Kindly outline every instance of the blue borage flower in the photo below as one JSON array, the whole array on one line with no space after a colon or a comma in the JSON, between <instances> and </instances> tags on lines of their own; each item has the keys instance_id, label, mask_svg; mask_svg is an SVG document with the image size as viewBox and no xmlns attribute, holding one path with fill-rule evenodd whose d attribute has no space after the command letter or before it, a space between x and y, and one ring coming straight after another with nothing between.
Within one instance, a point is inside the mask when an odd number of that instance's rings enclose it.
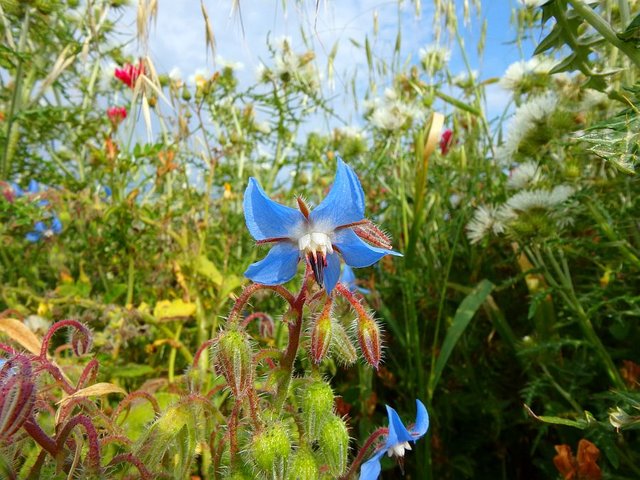
<instances>
[{"instance_id":1,"label":"blue borage flower","mask_svg":"<svg viewBox=\"0 0 640 480\"><path fill-rule=\"evenodd\" d=\"M38 206L45 207L49 205L49 201L43 198L39 198L42 189L39 183L35 180L31 179L29 182L28 187L26 191L21 188L17 183L13 182L9 183L9 185L12 191L12 199L19 198L25 196L34 197L38 199Z\"/></svg>"},{"instance_id":2,"label":"blue borage flower","mask_svg":"<svg viewBox=\"0 0 640 480\"><path fill-rule=\"evenodd\" d=\"M415 442L423 436L427 431L429 427L429 417L425 406L420 400L416 400L417 413L415 425L408 430L404 425L397 413L393 408L386 406L388 414L389 424L387 438L385 444L366 462L362 465L359 480L376 480L381 472L380 458L386 453L390 456L395 456L402 466L405 450L412 450L408 442Z\"/></svg>"},{"instance_id":3,"label":"blue borage flower","mask_svg":"<svg viewBox=\"0 0 640 480\"><path fill-rule=\"evenodd\" d=\"M371 222L364 218L364 193L358 178L353 170L339 158L334 183L326 198L311 212L302 199L297 198L299 210L284 206L268 198L256 179L251 177L245 192L243 205L247 228L258 244L270 243L274 244L265 258L249 266L245 273L246 277L257 283L268 285L278 285L289 281L296 274L298 261L303 257L310 264L317 282L330 294L340 277L340 254L347 265L354 267L368 267L387 255L402 255L391 250L390 239Z\"/></svg>"},{"instance_id":4,"label":"blue borage flower","mask_svg":"<svg viewBox=\"0 0 640 480\"><path fill-rule=\"evenodd\" d=\"M49 225L46 224L42 221L38 221L34 226L34 230L26 234L25 238L30 242L34 243L39 241L44 238L44 239L51 238L53 235L60 234L62 230L62 225L60 221L57 216L53 216Z\"/></svg>"}]
</instances>

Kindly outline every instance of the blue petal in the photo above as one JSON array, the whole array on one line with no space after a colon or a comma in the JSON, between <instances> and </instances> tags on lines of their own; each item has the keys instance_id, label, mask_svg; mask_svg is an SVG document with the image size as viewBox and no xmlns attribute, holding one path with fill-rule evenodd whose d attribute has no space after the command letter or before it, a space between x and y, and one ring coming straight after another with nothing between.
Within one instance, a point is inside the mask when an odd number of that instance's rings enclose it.
<instances>
[{"instance_id":1,"label":"blue petal","mask_svg":"<svg viewBox=\"0 0 640 480\"><path fill-rule=\"evenodd\" d=\"M279 242L273 246L265 258L249 266L243 275L255 282L267 285L277 285L282 284L290 280L296 274L299 257L299 251L294 245L288 242Z\"/></svg>"},{"instance_id":2,"label":"blue petal","mask_svg":"<svg viewBox=\"0 0 640 480\"><path fill-rule=\"evenodd\" d=\"M340 277L340 282L344 283L349 289L349 290L353 292L357 289L356 282L356 278L355 274L353 270L349 265L345 264L343 268L342 273Z\"/></svg>"},{"instance_id":3,"label":"blue petal","mask_svg":"<svg viewBox=\"0 0 640 480\"><path fill-rule=\"evenodd\" d=\"M44 233L47 229L46 225L42 221L38 221L34 226L34 230L39 233Z\"/></svg>"},{"instance_id":4,"label":"blue petal","mask_svg":"<svg viewBox=\"0 0 640 480\"><path fill-rule=\"evenodd\" d=\"M323 276L324 280L323 280L325 291L326 289L327 294L331 294L332 291L338 281L340 274L340 259L338 253L327 254L327 265L324 269Z\"/></svg>"},{"instance_id":5,"label":"blue petal","mask_svg":"<svg viewBox=\"0 0 640 480\"><path fill-rule=\"evenodd\" d=\"M356 267L366 267L375 263L388 254L399 256L403 255L394 251L376 247L369 245L357 236L353 230L347 228L337 232L332 243L339 249L345 261L349 266Z\"/></svg>"},{"instance_id":6,"label":"blue petal","mask_svg":"<svg viewBox=\"0 0 640 480\"><path fill-rule=\"evenodd\" d=\"M416 407L417 409L416 422L414 426L410 432L413 437L414 442L415 441L422 437L427 431L429 427L429 416L426 408L420 400L416 399Z\"/></svg>"},{"instance_id":7,"label":"blue petal","mask_svg":"<svg viewBox=\"0 0 640 480\"><path fill-rule=\"evenodd\" d=\"M300 211L282 205L268 198L256 179L252 177L245 191L243 203L246 224L252 236L257 240L263 240L273 238L295 238L296 232L306 220Z\"/></svg>"},{"instance_id":8,"label":"blue petal","mask_svg":"<svg viewBox=\"0 0 640 480\"><path fill-rule=\"evenodd\" d=\"M20 197L24 195L24 192L17 183L12 182L10 185L16 197Z\"/></svg>"},{"instance_id":9,"label":"blue petal","mask_svg":"<svg viewBox=\"0 0 640 480\"><path fill-rule=\"evenodd\" d=\"M314 225L321 225L323 229L329 231L341 226L357 222L364 219L364 212L365 208L364 195L360 182L355 172L338 157L338 165L335 179L330 191L323 201L311 212L310 217Z\"/></svg>"},{"instance_id":10,"label":"blue petal","mask_svg":"<svg viewBox=\"0 0 640 480\"><path fill-rule=\"evenodd\" d=\"M40 232L32 231L34 232L30 232L25 235L26 240L32 243L38 242L41 238L42 234Z\"/></svg>"},{"instance_id":11,"label":"blue petal","mask_svg":"<svg viewBox=\"0 0 640 480\"><path fill-rule=\"evenodd\" d=\"M39 193L40 189L38 182L32 179L29 182L28 189L28 193L32 194Z\"/></svg>"},{"instance_id":12,"label":"blue petal","mask_svg":"<svg viewBox=\"0 0 640 480\"><path fill-rule=\"evenodd\" d=\"M387 405L386 407L389 421L389 430L386 443L386 447L389 448L394 445L405 442L414 440L410 433L409 433L395 410Z\"/></svg>"},{"instance_id":13,"label":"blue petal","mask_svg":"<svg viewBox=\"0 0 640 480\"><path fill-rule=\"evenodd\" d=\"M379 451L371 458L361 466L359 480L377 480L378 477L381 471L380 459L387 449L383 449Z\"/></svg>"},{"instance_id":14,"label":"blue petal","mask_svg":"<svg viewBox=\"0 0 640 480\"><path fill-rule=\"evenodd\" d=\"M51 227L52 231L56 234L60 234L62 230L62 226L61 222L57 216L54 216L52 220Z\"/></svg>"}]
</instances>

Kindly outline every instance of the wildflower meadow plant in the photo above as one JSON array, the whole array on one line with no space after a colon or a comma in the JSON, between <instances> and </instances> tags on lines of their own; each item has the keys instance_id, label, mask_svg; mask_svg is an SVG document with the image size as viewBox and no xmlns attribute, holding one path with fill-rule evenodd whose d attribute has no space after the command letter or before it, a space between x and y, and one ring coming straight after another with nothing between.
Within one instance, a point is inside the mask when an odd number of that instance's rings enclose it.
<instances>
[{"instance_id":1,"label":"wildflower meadow plant","mask_svg":"<svg viewBox=\"0 0 640 480\"><path fill-rule=\"evenodd\" d=\"M483 1L387 2L343 20L344 8L277 9L272 23L232 8L249 40L288 14L289 24L304 15L291 37L261 41L253 52L259 78L241 71L219 29L219 15L207 15L205 2L191 2L206 24L206 59L195 48L180 60L161 53L173 32L164 28L159 46L149 28L178 2L139 1L132 13L124 0L16 1L0 1L3 38L0 91L0 478L344 480L406 477L410 478L639 479L640 341L640 238L637 221L640 114L638 1L522 0L510 3L513 47L497 51L492 11L482 12ZM138 41L125 36L134 15ZM363 35L338 25L355 21ZM479 59L485 49L492 62ZM535 55L517 58L534 47Z\"/></svg>"}]
</instances>

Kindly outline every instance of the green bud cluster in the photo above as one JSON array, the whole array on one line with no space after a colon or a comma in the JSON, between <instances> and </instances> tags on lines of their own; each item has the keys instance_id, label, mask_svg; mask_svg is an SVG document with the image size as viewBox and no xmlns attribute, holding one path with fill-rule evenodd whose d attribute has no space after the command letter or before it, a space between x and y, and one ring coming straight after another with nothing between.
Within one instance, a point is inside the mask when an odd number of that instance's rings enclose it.
<instances>
[{"instance_id":1,"label":"green bud cluster","mask_svg":"<svg viewBox=\"0 0 640 480\"><path fill-rule=\"evenodd\" d=\"M243 394L250 385L253 377L252 372L252 359L253 355L252 348L246 333L238 330L230 330L221 333L215 345L215 354L214 361L216 366L224 377L234 396L238 397Z\"/></svg>"},{"instance_id":2,"label":"green bud cluster","mask_svg":"<svg viewBox=\"0 0 640 480\"><path fill-rule=\"evenodd\" d=\"M300 403L304 427L309 438L313 440L317 440L322 426L326 419L333 415L334 407L334 394L330 385L321 380L312 380L301 390L300 399Z\"/></svg>"},{"instance_id":3,"label":"green bud cluster","mask_svg":"<svg viewBox=\"0 0 640 480\"><path fill-rule=\"evenodd\" d=\"M332 477L336 478L342 475L346 470L348 458L349 438L347 427L343 419L335 415L331 415L323 424L320 431L319 442L321 456L328 466Z\"/></svg>"},{"instance_id":4,"label":"green bud cluster","mask_svg":"<svg viewBox=\"0 0 640 480\"><path fill-rule=\"evenodd\" d=\"M281 422L277 422L269 425L264 429L255 435L250 447L250 451L254 464L258 470L268 478L275 480L286 478L286 469L287 461L291 451L291 442L290 435L287 428Z\"/></svg>"},{"instance_id":5,"label":"green bud cluster","mask_svg":"<svg viewBox=\"0 0 640 480\"><path fill-rule=\"evenodd\" d=\"M297 451L290 459L287 480L316 480L320 477L318 464L312 452L307 447L300 447Z\"/></svg>"}]
</instances>

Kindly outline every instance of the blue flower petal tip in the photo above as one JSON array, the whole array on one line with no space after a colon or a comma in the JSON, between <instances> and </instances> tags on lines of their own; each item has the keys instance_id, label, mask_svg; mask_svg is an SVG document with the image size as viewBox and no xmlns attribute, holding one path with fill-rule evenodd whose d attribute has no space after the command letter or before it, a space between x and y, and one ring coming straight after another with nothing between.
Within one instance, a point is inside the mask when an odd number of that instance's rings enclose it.
<instances>
[{"instance_id":1,"label":"blue flower petal tip","mask_svg":"<svg viewBox=\"0 0 640 480\"><path fill-rule=\"evenodd\" d=\"M348 266L361 267L372 265L387 255L402 255L392 250L388 237L364 217L365 197L361 184L353 169L338 157L335 180L324 200L311 213L302 200L298 199L299 210L282 205L270 199L255 178L250 178L244 195L243 204L246 225L253 238L260 243L269 243L274 245L266 258L251 265L245 273L246 277L258 283L273 285L285 283L293 277L298 260L303 259L309 264L317 282L330 294L339 280L340 272L340 256Z\"/></svg>"}]
</instances>

